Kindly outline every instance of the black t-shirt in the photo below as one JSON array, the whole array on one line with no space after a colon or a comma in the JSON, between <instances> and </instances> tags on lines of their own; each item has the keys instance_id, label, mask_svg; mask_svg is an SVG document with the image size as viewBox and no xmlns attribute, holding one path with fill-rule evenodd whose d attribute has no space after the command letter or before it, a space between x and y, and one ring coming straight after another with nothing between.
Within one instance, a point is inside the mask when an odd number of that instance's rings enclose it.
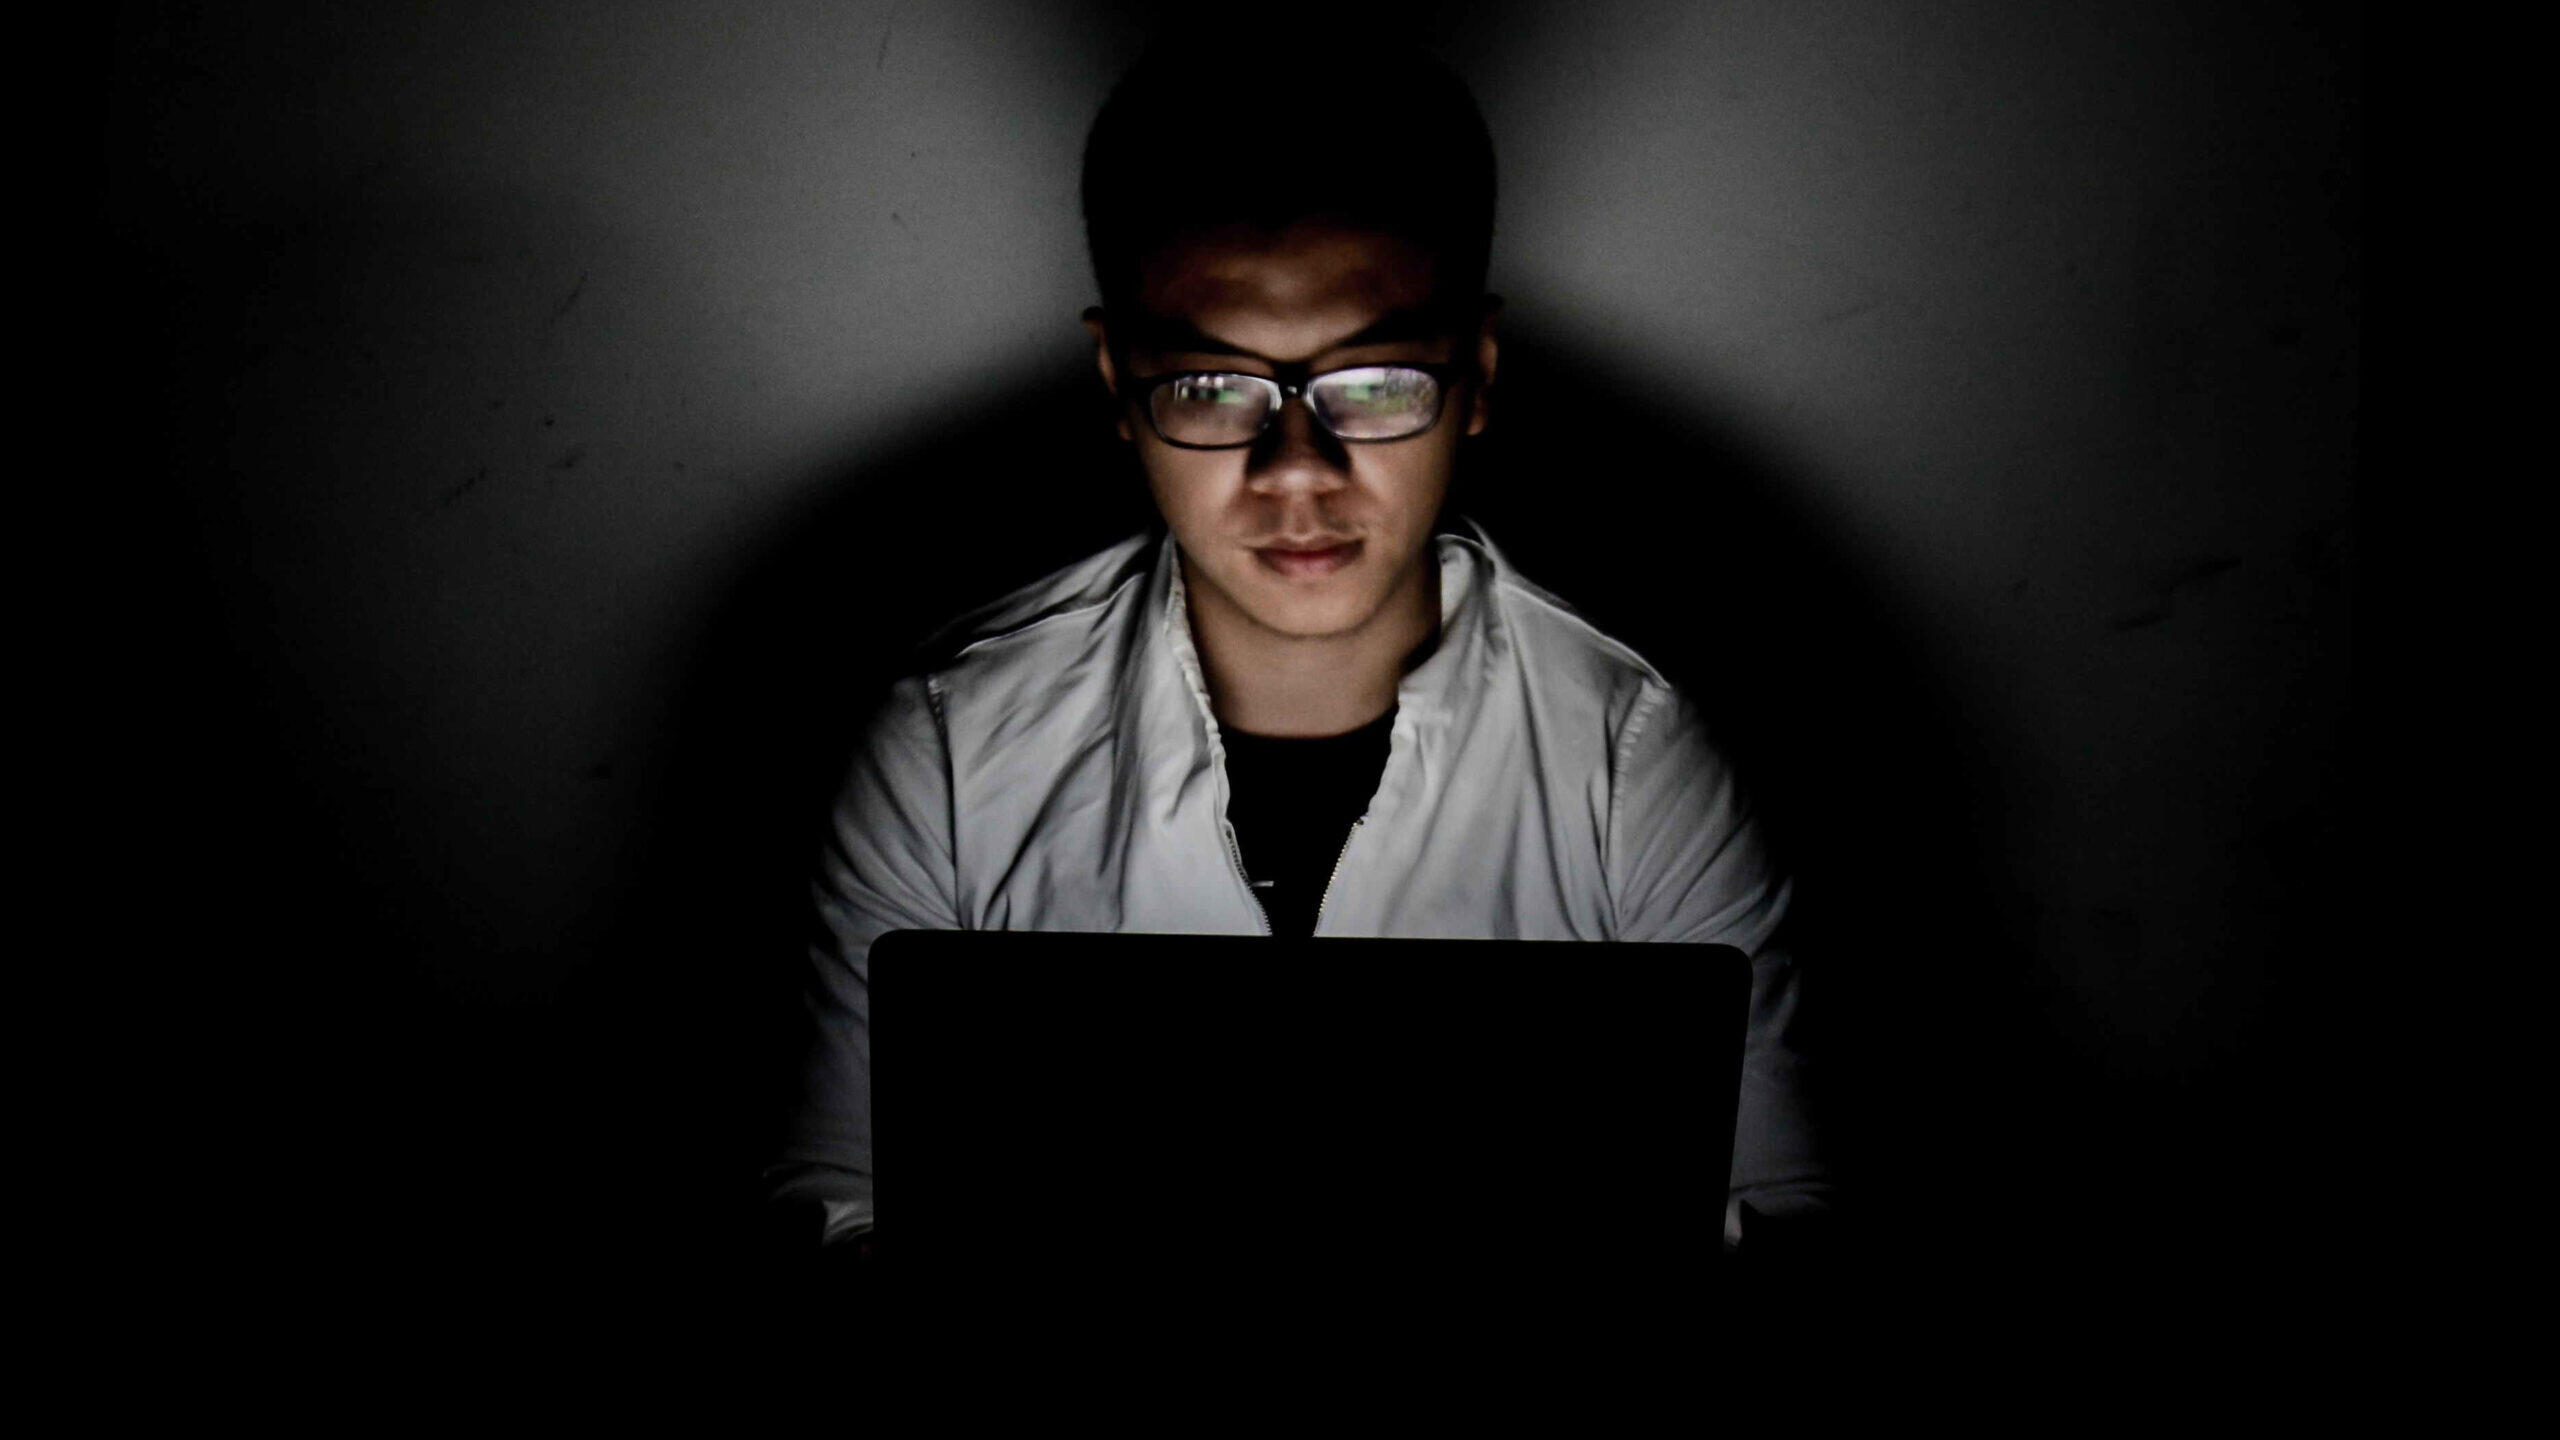
<instances>
[{"instance_id":1,"label":"black t-shirt","mask_svg":"<svg viewBox=\"0 0 2560 1440\"><path fill-rule=\"evenodd\" d=\"M1313 738L1266 737L1222 728L1230 790L1229 819L1235 828L1246 872L1277 936L1310 936L1321 901L1354 822L1365 813L1384 769L1395 711L1392 707L1375 721L1343 735Z\"/></svg>"}]
</instances>

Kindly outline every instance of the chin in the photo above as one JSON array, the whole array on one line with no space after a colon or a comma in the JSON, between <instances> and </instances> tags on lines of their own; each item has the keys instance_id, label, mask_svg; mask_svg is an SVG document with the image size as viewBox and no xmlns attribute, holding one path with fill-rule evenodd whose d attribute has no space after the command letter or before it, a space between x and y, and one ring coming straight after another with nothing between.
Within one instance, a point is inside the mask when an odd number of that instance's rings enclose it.
<instances>
[{"instance_id":1,"label":"chin","mask_svg":"<svg viewBox=\"0 0 2560 1440\"><path fill-rule=\"evenodd\" d=\"M1315 597L1297 596L1273 598L1249 611L1265 628L1297 638L1321 638L1356 630L1374 614L1373 596L1346 595L1338 597Z\"/></svg>"}]
</instances>

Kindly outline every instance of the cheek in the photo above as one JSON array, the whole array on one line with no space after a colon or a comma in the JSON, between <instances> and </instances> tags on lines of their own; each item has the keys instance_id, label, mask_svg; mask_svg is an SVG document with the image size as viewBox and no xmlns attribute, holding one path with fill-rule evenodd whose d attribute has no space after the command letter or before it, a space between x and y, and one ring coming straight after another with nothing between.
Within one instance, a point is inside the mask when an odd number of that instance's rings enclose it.
<instances>
[{"instance_id":1,"label":"cheek","mask_svg":"<svg viewBox=\"0 0 2560 1440\"><path fill-rule=\"evenodd\" d=\"M1412 526L1428 526L1453 473L1454 445L1435 435L1416 441L1412 450L1394 456L1377 470L1374 484L1370 488L1385 507L1404 515Z\"/></svg>"},{"instance_id":2,"label":"cheek","mask_svg":"<svg viewBox=\"0 0 2560 1440\"><path fill-rule=\"evenodd\" d=\"M1224 457L1154 445L1141 455L1143 467L1160 512L1177 531L1213 524L1239 490L1214 462Z\"/></svg>"}]
</instances>

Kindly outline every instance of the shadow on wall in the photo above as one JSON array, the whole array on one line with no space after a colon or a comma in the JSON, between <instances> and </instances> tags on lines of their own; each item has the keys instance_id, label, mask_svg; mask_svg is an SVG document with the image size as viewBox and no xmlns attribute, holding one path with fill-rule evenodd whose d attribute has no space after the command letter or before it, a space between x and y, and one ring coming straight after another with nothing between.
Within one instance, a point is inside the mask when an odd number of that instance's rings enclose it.
<instances>
[{"instance_id":1,"label":"shadow on wall","mask_svg":"<svg viewBox=\"0 0 2560 1440\"><path fill-rule=\"evenodd\" d=\"M291 521L311 504L275 485L330 482L291 416L247 393L328 394L300 372L257 380L279 357L327 380L344 361L319 296L346 278L311 258L374 252L339 232L389 224L360 196L286 234L200 234L132 303L167 320L142 385L167 398L166 464L208 519L172 538L171 603L152 616L167 695L186 697L192 726L137 735L134 753L164 753L200 851L171 904L257 946L254 965L187 968L146 1028L207 1065L178 1123L204 1168L255 1182L226 1212L317 1253L362 1248L374 1261L342 1280L363 1289L451 1288L461 1273L520 1288L531 1274L591 1287L716 1292L733 1272L796 1053L809 872L820 826L863 716L922 636L960 610L1120 538L1154 517L1089 375L1040 366L990 372L988 393L1020 397L1003 424L975 412L920 419L902 444L845 461L804 515L747 558L682 679L665 785L642 805L633 866L577 941L591 952L556 1005L488 1006L428 994L411 976L510 939L497 919L461 938L427 925L444 897L384 775L405 773L360 747L396 723L301 695L302 676L366 671L377 636ZM1643 399L1575 340L1512 337L1497 428L1470 456L1460 503L1523 569L1690 688L1749 777L1804 880L1802 938L1845 1158L1871 1212L1927 1224L1937 1176L1982 1174L2003 1126L1985 1081L2014 1060L2020 967L1997 944L1978 863L1980 771L1874 595L1786 498L1801 489L1710 410ZM541 204L489 220L503 239L585 223ZM436 353L477 383L469 336ZM273 627L315 616L331 627L309 637Z\"/></svg>"},{"instance_id":2,"label":"shadow on wall","mask_svg":"<svg viewBox=\"0 0 2560 1440\"><path fill-rule=\"evenodd\" d=\"M1782 478L1705 414L1671 415L1626 400L1603 366L1523 345L1508 359L1498 437L1470 459L1460 503L1531 578L1557 591L1692 690L1756 786L1802 876L1808 985L1836 1082L1829 1107L1870 1213L1911 1215L1933 1176L1981 1171L1993 1129L1978 1082L1997 1066L2020 969L1996 944L1974 859L1977 758L1960 746L1872 596L1784 503ZM810 868L823 818L865 712L927 632L960 610L1132 533L1154 515L1090 377L992 377L988 392L1022 396L1002 424L973 413L931 423L888 456L848 465L821 503L748 567L686 684L678 758L624 936L570 1002L596 1058L577 1069L603 1081L585 1112L610 1117L596 1143L658 1169L629 1192L678 1209L630 1218L641 1233L730 1235L751 1198L795 1060Z\"/></svg>"},{"instance_id":3,"label":"shadow on wall","mask_svg":"<svg viewBox=\"0 0 2560 1440\"><path fill-rule=\"evenodd\" d=\"M100 910L116 1031L89 1126L113 1152L97 1209L125 1234L166 1226L172 1202L215 1244L173 1246L166 1268L209 1296L242 1284L314 1286L369 1303L440 1277L454 1258L502 1249L511 1263L588 1231L622 1188L608 1155L584 1143L595 1098L580 1069L601 1052L561 1045L552 1012L457 992L474 974L557 963L550 916L577 904L544 866L561 847L521 828L543 806L501 786L467 784L446 762L536 751L504 725L458 734L440 718L481 702L485 670L443 636L484 641L511 619L487 594L536 608L560 578L496 542L559 515L542 365L492 366L517 340L498 326L543 323L560 302L545 256L631 256L629 241L571 196L485 188L454 194L380 167L266 211L216 188L165 195L144 187L116 213L100 266L115 278L99 328L125 413L112 452L138 478L116 587L102 598L93 727L106 792L83 802L91 870L115 898ZM510 439L514 447L460 507L456 467L420 468L417 455ZM695 334L703 323L668 300L665 332ZM540 1243L513 1244L518 1221L539 1215Z\"/></svg>"},{"instance_id":4,"label":"shadow on wall","mask_svg":"<svg viewBox=\"0 0 2560 1440\"><path fill-rule=\"evenodd\" d=\"M723 1263L788 1073L816 830L864 711L918 636L961 608L1120 537L1150 515L1083 371L990 371L989 391L1025 397L1016 418L916 417L903 443L848 459L799 521L741 564L704 645L686 661L667 783L556 784L615 798L590 805L513 784L550 758L534 696L568 708L579 680L477 693L488 638L522 671L594 658L488 598L552 619L563 586L609 587L630 547L573 544L588 513L550 509L611 469L529 402L555 376L524 336L476 327L592 320L616 292L650 297L628 314L671 354L689 354L709 327L679 277L565 194L418 195L434 177L380 165L310 196L291 167L256 187L192 177L138 166L95 292L108 489L141 535L139 565L110 554L66 599L101 612L72 705L87 752L49 761L78 787L78 828L52 845L97 893L89 968L112 986L100 1094L74 1121L99 1137L117 1247L191 1223L221 1274L266 1283L288 1249L355 1290L452 1282L449 1265L595 1264L636 1285ZM2019 1136L2085 1157L2130 1149L2106 1119L2070 1110L2092 1060L2053 1036L2020 951L2037 898L2002 890L1990 772L1885 603L1796 502L1807 487L1711 409L1622 382L1598 336L1514 337L1506 347L1504 412L1464 502L1515 561L1691 688L1750 777L1802 877L1802 939L1851 1182L1906 1235L1960 1217L1966 1244L2018 1225L2038 1197L2002 1187L2035 1160ZM292 112L251 67L221 66L221 109L170 108L170 126L219 135L223 115ZM2148 1144L2164 1189L2195 1205L2246 1191L2223 1173L2207 1191L2184 1132ZM2232 562L2215 548L2112 616L2117 635L2154 633L2178 591ZM446 994L435 982L518 970L574 977L559 1001ZM625 438L655 396L617 382L563 428ZM632 864L600 895L562 865L630 832ZM2169 1107L2138 1097L2164 1135L2228 1101L2202 1082ZM444 449L503 443L527 463L486 467ZM2140 916L2098 912L2130 968ZM626 268L617 287L582 279L598 256ZM429 577L473 582L430 608ZM2236 1152L2262 1137L2221 1119ZM2134 1203L2066 1197L2056 1211Z\"/></svg>"}]
</instances>

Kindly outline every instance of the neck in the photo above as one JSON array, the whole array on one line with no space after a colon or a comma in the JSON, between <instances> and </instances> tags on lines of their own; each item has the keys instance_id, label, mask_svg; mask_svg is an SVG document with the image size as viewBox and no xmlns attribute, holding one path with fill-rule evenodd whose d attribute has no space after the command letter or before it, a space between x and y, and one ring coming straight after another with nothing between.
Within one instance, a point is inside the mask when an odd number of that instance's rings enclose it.
<instances>
[{"instance_id":1,"label":"neck","mask_svg":"<svg viewBox=\"0 0 2560 1440\"><path fill-rule=\"evenodd\" d=\"M1279 738L1340 735L1373 721L1393 707L1404 672L1435 635L1439 621L1438 564L1427 550L1421 563L1368 621L1351 631L1322 636L1295 636L1269 629L1230 606L1205 601L1184 560L1188 614L1215 715L1222 726Z\"/></svg>"}]
</instances>

